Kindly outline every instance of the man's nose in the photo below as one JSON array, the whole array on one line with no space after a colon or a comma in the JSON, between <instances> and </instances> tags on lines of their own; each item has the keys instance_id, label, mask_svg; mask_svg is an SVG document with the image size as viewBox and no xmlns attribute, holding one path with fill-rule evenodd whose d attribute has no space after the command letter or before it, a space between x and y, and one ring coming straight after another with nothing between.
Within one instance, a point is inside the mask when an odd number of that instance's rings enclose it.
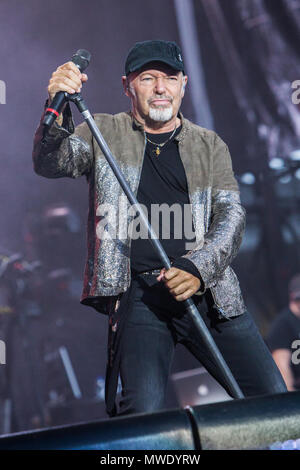
<instances>
[{"instance_id":1,"label":"man's nose","mask_svg":"<svg viewBox=\"0 0 300 470\"><path fill-rule=\"evenodd\" d=\"M163 77L157 77L156 80L155 89L157 93L164 93L166 89L165 84Z\"/></svg>"}]
</instances>

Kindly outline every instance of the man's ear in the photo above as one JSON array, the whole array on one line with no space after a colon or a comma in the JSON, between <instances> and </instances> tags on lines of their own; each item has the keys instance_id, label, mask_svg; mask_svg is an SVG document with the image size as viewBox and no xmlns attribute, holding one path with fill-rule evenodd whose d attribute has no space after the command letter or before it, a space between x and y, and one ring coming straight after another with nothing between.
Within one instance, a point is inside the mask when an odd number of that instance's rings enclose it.
<instances>
[{"instance_id":1,"label":"man's ear","mask_svg":"<svg viewBox=\"0 0 300 470\"><path fill-rule=\"evenodd\" d=\"M188 79L189 78L185 75L184 77L183 75L183 79L182 90L181 96L183 99L184 93L185 95L185 90Z\"/></svg>"},{"instance_id":2,"label":"man's ear","mask_svg":"<svg viewBox=\"0 0 300 470\"><path fill-rule=\"evenodd\" d=\"M130 96L129 91L128 80L126 76L122 76L122 83L125 95L129 97Z\"/></svg>"}]
</instances>

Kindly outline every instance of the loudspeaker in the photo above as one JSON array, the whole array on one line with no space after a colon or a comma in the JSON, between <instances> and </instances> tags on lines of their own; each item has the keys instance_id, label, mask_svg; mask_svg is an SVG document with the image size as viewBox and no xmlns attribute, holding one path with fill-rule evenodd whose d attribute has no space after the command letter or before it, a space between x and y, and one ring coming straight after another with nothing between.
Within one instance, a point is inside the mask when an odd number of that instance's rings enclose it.
<instances>
[{"instance_id":1,"label":"loudspeaker","mask_svg":"<svg viewBox=\"0 0 300 470\"><path fill-rule=\"evenodd\" d=\"M291 439L296 439L300 437L300 392L290 392L286 393L235 400L209 405L194 407L192 410L196 426L198 430L200 444L202 449L211 450L237 450L265 448L277 441L283 441Z\"/></svg>"},{"instance_id":2,"label":"loudspeaker","mask_svg":"<svg viewBox=\"0 0 300 470\"><path fill-rule=\"evenodd\" d=\"M232 450L265 448L277 441L294 440L300 437L300 391L287 393L235 400L183 409L160 411L120 417L88 423L5 436L0 437L0 449L41 449L112 450L116 449L125 450L139 449L146 450Z\"/></svg>"}]
</instances>

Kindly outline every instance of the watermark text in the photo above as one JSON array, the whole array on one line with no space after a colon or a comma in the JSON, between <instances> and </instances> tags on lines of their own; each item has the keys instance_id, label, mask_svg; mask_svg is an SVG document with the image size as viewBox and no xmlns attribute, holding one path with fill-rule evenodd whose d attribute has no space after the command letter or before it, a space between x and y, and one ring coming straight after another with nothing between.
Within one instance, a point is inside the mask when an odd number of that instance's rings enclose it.
<instances>
[{"instance_id":1,"label":"watermark text","mask_svg":"<svg viewBox=\"0 0 300 470\"><path fill-rule=\"evenodd\" d=\"M96 215L98 219L96 230L97 237L102 240L108 239L113 240L125 240L128 238L135 240L139 238L144 239L152 238L168 240L173 239L185 239L186 250L191 250L195 245L196 240L193 225L191 204L184 204L174 203L170 205L166 203L158 204L155 203L150 205L150 210L143 204L135 205L137 204L128 205L126 195L119 196L118 205L108 203L100 204L97 208ZM152 234L149 232L146 224L147 220L151 221Z\"/></svg>"},{"instance_id":2,"label":"watermark text","mask_svg":"<svg viewBox=\"0 0 300 470\"><path fill-rule=\"evenodd\" d=\"M0 340L0 365L2 365L6 364L6 345L4 341L2 340Z\"/></svg>"},{"instance_id":3,"label":"watermark text","mask_svg":"<svg viewBox=\"0 0 300 470\"><path fill-rule=\"evenodd\" d=\"M6 85L4 81L2 80L0 80L0 104L6 104Z\"/></svg>"},{"instance_id":4,"label":"watermark text","mask_svg":"<svg viewBox=\"0 0 300 470\"><path fill-rule=\"evenodd\" d=\"M296 90L292 93L292 103L296 105L300 104L300 80L296 80L292 82L291 87Z\"/></svg>"},{"instance_id":5,"label":"watermark text","mask_svg":"<svg viewBox=\"0 0 300 470\"><path fill-rule=\"evenodd\" d=\"M296 365L300 364L300 339L296 339L298 340L294 340L291 346L293 350L294 348L295 350L292 354L291 360L294 365Z\"/></svg>"}]
</instances>

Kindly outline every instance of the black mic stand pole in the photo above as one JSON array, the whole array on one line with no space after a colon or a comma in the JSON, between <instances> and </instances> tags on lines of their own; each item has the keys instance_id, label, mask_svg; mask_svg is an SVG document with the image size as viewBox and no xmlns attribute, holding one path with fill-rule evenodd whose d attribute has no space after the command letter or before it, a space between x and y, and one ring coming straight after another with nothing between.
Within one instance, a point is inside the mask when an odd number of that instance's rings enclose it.
<instances>
[{"instance_id":1,"label":"black mic stand pole","mask_svg":"<svg viewBox=\"0 0 300 470\"><path fill-rule=\"evenodd\" d=\"M82 115L103 153L110 166L131 204L135 205L142 218L142 221L147 228L150 236L150 240L153 246L160 258L164 267L168 270L172 266L168 257L151 226L147 218L119 168L109 148L97 126L82 97L80 93L70 94L66 93L66 98L75 103ZM188 312L200 336L214 359L219 366L221 372L228 385L230 392L234 398L244 398L243 394L212 337L206 325L193 301L191 297L183 301L184 306Z\"/></svg>"}]
</instances>

